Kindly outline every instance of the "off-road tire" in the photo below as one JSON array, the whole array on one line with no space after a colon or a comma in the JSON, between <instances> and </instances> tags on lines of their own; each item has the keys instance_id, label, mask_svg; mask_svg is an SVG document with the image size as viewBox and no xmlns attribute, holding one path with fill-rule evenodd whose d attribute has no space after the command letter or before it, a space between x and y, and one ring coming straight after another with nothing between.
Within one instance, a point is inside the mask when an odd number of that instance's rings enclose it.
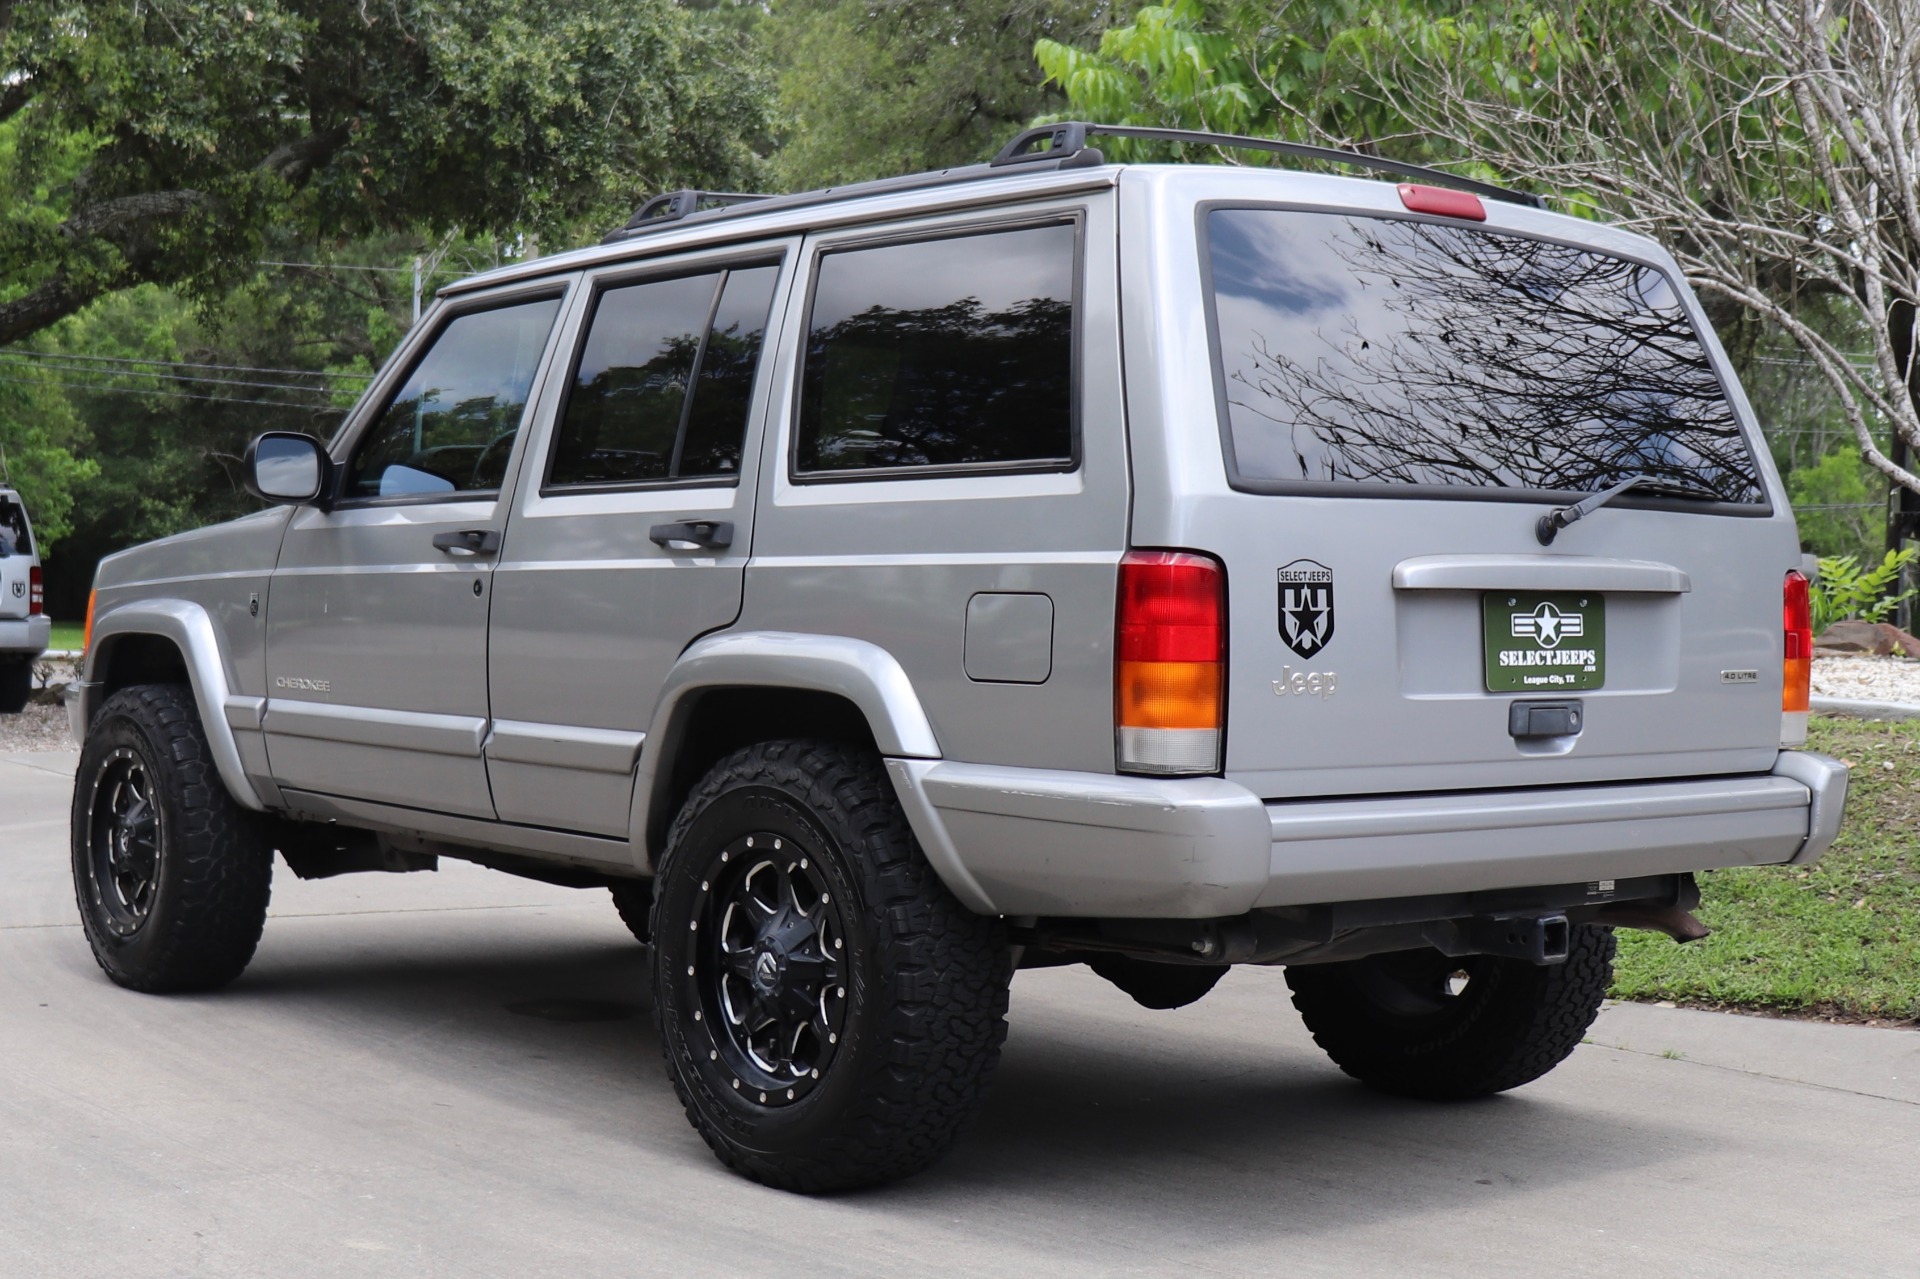
<instances>
[{"instance_id":1,"label":"off-road tire","mask_svg":"<svg viewBox=\"0 0 1920 1279\"><path fill-rule=\"evenodd\" d=\"M32 662L28 660L0 660L0 714L12 714L21 712L30 700L32 688Z\"/></svg>"},{"instance_id":2,"label":"off-road tire","mask_svg":"<svg viewBox=\"0 0 1920 1279\"><path fill-rule=\"evenodd\" d=\"M1156 1010L1170 1010L1195 1003L1209 993L1225 975L1227 967L1155 962L1123 954L1104 954L1088 959L1088 966L1097 974L1131 997L1139 1006Z\"/></svg>"},{"instance_id":3,"label":"off-road tire","mask_svg":"<svg viewBox=\"0 0 1920 1279\"><path fill-rule=\"evenodd\" d=\"M950 1147L983 1100L1004 1039L1012 956L1000 921L972 913L949 893L918 847L877 754L838 742L788 740L749 746L719 761L691 793L673 824L654 888L654 1009L667 1071L692 1124L723 1163L761 1184L808 1194L838 1191L896 1180L925 1169ZM831 1013L841 1017L830 1048L826 1030L817 1032L817 1075L786 1088L762 1090L737 1038L737 1003L722 1003L707 972L733 973L717 982L745 980L724 956L733 921L726 884L759 882L764 872L798 900L804 891L839 911L816 925L820 947L832 960L809 959L812 974L837 973L820 984L820 1028Z\"/></svg>"},{"instance_id":4,"label":"off-road tire","mask_svg":"<svg viewBox=\"0 0 1920 1279\"><path fill-rule=\"evenodd\" d=\"M1430 950L1285 969L1294 1003L1317 1043L1343 1071L1373 1088L1404 1096L1437 1100L1473 1099L1508 1090L1542 1077L1572 1053L1595 1018L1611 982L1615 942L1611 929L1580 925L1572 928L1566 962L1542 967L1519 960L1480 956L1452 960ZM1436 983L1459 971L1469 976L1459 995L1434 997L1432 1007L1409 1007L1407 974L1429 974Z\"/></svg>"},{"instance_id":5,"label":"off-road tire","mask_svg":"<svg viewBox=\"0 0 1920 1279\"><path fill-rule=\"evenodd\" d=\"M621 920L637 940L645 946L651 943L651 913L653 897L653 881L641 880L617 880L609 886L610 895Z\"/></svg>"},{"instance_id":6,"label":"off-road tire","mask_svg":"<svg viewBox=\"0 0 1920 1279\"><path fill-rule=\"evenodd\" d=\"M261 935L270 895L273 851L257 817L234 802L217 773L190 689L177 685L143 685L123 689L110 697L91 724L77 771L71 814L72 865L78 909L96 960L114 983L151 993L213 990L237 978L251 959ZM156 828L144 913L126 907L110 880L104 887L96 873L96 814L105 799L102 788L134 766L144 771Z\"/></svg>"}]
</instances>

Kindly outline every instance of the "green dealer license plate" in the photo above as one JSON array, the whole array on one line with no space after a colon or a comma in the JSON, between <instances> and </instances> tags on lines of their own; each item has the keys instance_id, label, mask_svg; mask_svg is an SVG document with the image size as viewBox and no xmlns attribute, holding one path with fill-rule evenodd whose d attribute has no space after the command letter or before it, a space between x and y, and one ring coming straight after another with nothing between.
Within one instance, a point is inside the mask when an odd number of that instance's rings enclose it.
<instances>
[{"instance_id":1,"label":"green dealer license plate","mask_svg":"<svg viewBox=\"0 0 1920 1279\"><path fill-rule=\"evenodd\" d=\"M1483 596L1485 683L1491 692L1556 692L1602 688L1605 677L1605 598L1597 593L1489 592Z\"/></svg>"}]
</instances>

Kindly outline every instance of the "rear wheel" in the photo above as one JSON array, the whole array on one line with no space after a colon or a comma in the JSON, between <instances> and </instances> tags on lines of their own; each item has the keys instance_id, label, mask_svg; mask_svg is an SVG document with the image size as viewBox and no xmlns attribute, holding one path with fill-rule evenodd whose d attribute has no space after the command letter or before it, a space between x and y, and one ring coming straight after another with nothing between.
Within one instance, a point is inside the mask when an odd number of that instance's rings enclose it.
<instances>
[{"instance_id":1,"label":"rear wheel","mask_svg":"<svg viewBox=\"0 0 1920 1279\"><path fill-rule=\"evenodd\" d=\"M609 888L618 915L638 942L646 945L651 943L650 918L653 896L653 881L639 880L616 880Z\"/></svg>"},{"instance_id":2,"label":"rear wheel","mask_svg":"<svg viewBox=\"0 0 1920 1279\"><path fill-rule=\"evenodd\" d=\"M107 700L89 730L78 767L71 813L72 868L79 912L95 958L112 981L130 988L155 993L214 989L234 980L250 961L262 931L270 892L273 853L254 816L234 802L217 774L190 691L179 685L149 685L124 689Z\"/></svg>"},{"instance_id":3,"label":"rear wheel","mask_svg":"<svg viewBox=\"0 0 1920 1279\"><path fill-rule=\"evenodd\" d=\"M1611 930L1588 926L1572 928L1566 963L1547 966L1488 956L1451 958L1431 949L1379 955L1353 961L1286 968L1294 1004L1317 1042L1346 1073L1381 1091L1430 1099L1464 1099L1489 1095L1531 1082L1557 1066L1578 1045L1599 1010L1611 982L1615 942Z\"/></svg>"},{"instance_id":4,"label":"rear wheel","mask_svg":"<svg viewBox=\"0 0 1920 1279\"><path fill-rule=\"evenodd\" d=\"M724 1163L758 1182L801 1192L827 1192L894 1180L921 1170L945 1152L981 1103L1005 1033L1011 955L1000 922L968 912L940 882L916 844L877 755L838 743L788 740L745 748L718 763L690 796L673 826L654 888L655 1013L669 1073L693 1125Z\"/></svg>"},{"instance_id":5,"label":"rear wheel","mask_svg":"<svg viewBox=\"0 0 1920 1279\"><path fill-rule=\"evenodd\" d=\"M32 665L30 660L0 661L0 714L11 714L21 712L28 703L31 693Z\"/></svg>"}]
</instances>

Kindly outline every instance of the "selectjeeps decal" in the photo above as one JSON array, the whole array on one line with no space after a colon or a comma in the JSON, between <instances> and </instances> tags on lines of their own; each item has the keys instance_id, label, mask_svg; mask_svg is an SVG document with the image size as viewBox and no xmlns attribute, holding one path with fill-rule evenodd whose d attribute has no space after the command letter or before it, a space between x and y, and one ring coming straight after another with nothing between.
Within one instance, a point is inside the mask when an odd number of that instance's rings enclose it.
<instances>
[{"instance_id":1,"label":"selectjeeps decal","mask_svg":"<svg viewBox=\"0 0 1920 1279\"><path fill-rule=\"evenodd\" d=\"M1278 569L1279 631L1282 638L1301 659L1311 660L1331 641L1335 627L1332 569L1309 559L1300 559Z\"/></svg>"}]
</instances>

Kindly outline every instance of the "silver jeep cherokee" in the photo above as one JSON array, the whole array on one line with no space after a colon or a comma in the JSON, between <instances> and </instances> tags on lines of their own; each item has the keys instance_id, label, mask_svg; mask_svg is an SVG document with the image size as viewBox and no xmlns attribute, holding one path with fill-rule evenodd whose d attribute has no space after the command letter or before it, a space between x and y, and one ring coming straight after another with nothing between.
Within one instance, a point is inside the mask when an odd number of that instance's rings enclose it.
<instances>
[{"instance_id":1,"label":"silver jeep cherokee","mask_svg":"<svg viewBox=\"0 0 1920 1279\"><path fill-rule=\"evenodd\" d=\"M1308 1028L1343 1070L1377 1089L1438 1099L1480 1096L1540 1077L1575 1047L1607 990L1616 926L1698 937L1696 870L1816 860L1838 830L1846 770L1804 751L1810 626L1793 518L1748 404L1672 258L1645 238L1545 211L1527 196L1343 152L1329 158L1410 179L1398 185L1272 167L1110 165L1089 135L1190 136L1064 124L1022 135L993 164L776 199L683 192L653 201L601 246L500 269L446 288L331 443L271 433L249 450L249 482L269 510L119 554L101 564L72 724L84 745L71 815L77 895L94 954L113 981L147 992L215 988L240 974L260 937L276 850L297 875L427 868L446 855L557 883L605 888L652 953L652 1000L668 1071L695 1127L726 1164L767 1184L814 1192L899 1178L934 1161L978 1106L998 1055L1014 969L1083 962L1151 1008L1195 1001L1234 963L1282 964ZM1299 155L1313 149L1201 135L1197 140Z\"/></svg>"}]
</instances>

